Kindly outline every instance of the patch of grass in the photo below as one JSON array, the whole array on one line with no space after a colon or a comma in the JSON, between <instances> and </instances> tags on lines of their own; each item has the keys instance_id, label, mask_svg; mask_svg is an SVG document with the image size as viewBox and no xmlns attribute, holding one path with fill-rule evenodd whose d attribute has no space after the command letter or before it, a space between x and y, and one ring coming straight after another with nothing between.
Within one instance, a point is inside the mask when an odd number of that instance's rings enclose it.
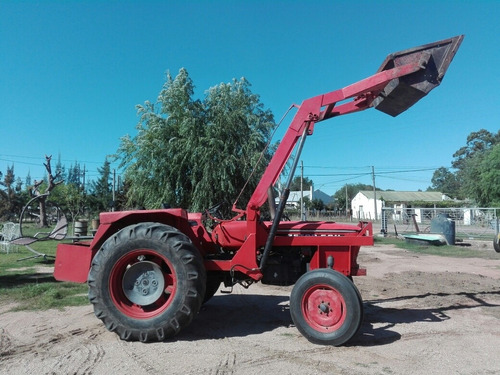
<instances>
[{"instance_id":1,"label":"patch of grass","mask_svg":"<svg viewBox=\"0 0 500 375\"><path fill-rule=\"evenodd\" d=\"M68 306L76 306L88 304L87 292L88 288L86 284L81 284L61 282L57 282L55 280L41 283L27 283L10 288L4 289L0 301L14 303L16 304L11 311L30 310L45 310L53 308L61 309Z\"/></svg>"},{"instance_id":2,"label":"patch of grass","mask_svg":"<svg viewBox=\"0 0 500 375\"><path fill-rule=\"evenodd\" d=\"M25 268L31 268L35 266L45 265L49 266L53 264L54 260L48 257L46 261L43 257L20 260L22 259L36 255L23 246L15 246L11 245L10 253L0 253L0 275L3 275L9 268L16 268L20 269ZM34 250L49 256L55 257L58 241L54 241L44 241L36 242L30 245Z\"/></svg>"},{"instance_id":3,"label":"patch of grass","mask_svg":"<svg viewBox=\"0 0 500 375\"><path fill-rule=\"evenodd\" d=\"M491 251L487 250L475 250L460 246L452 246L446 245L440 246L426 245L422 245L411 243L407 243L406 241L393 237L384 237L386 238L374 237L375 244L393 244L399 248L418 253L448 257L469 258L498 259L500 259L500 254L491 249Z\"/></svg>"},{"instance_id":4,"label":"patch of grass","mask_svg":"<svg viewBox=\"0 0 500 375\"><path fill-rule=\"evenodd\" d=\"M19 259L35 255L23 246L8 254L0 253L0 304L13 304L12 311L27 310L44 310L54 308L62 308L68 306L84 305L89 303L87 296L88 288L86 284L59 282L52 277L54 260L50 258L46 260L42 257L19 261ZM58 241L42 241L32 244L32 248L41 253L49 255L55 255Z\"/></svg>"}]
</instances>

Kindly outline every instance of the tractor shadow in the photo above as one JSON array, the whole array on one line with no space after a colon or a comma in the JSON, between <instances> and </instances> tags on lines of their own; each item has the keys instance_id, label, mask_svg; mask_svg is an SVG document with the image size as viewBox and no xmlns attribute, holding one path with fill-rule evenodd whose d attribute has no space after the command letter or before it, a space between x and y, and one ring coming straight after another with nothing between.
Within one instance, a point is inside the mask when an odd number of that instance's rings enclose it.
<instances>
[{"instance_id":1,"label":"tractor shadow","mask_svg":"<svg viewBox=\"0 0 500 375\"><path fill-rule=\"evenodd\" d=\"M392 298L364 301L364 321L358 333L346 346L374 346L385 345L401 339L401 335L397 330L397 325L423 322L426 323L439 323L451 319L449 311L473 309L480 307L500 307L500 304L495 304L489 303L483 298L486 296L500 296L500 290L475 293L469 292L445 293L427 293L419 295L409 295ZM416 299L421 299L423 305L428 305L428 307L418 308L410 308L400 307L396 308L380 306L385 303L410 301ZM441 299L450 303L432 303L422 301L427 298L429 298L433 301ZM467 299L466 303L457 303L457 299L463 300L464 296ZM433 304L438 306L432 307ZM408 335L415 335L411 333Z\"/></svg>"},{"instance_id":2,"label":"tractor shadow","mask_svg":"<svg viewBox=\"0 0 500 375\"><path fill-rule=\"evenodd\" d=\"M216 295L203 305L200 312L189 326L183 331L182 339L190 340L205 339L217 339L235 337L242 337L271 331L279 327L289 327L293 325L289 310L289 296L271 295L237 294L231 294L227 295Z\"/></svg>"},{"instance_id":3,"label":"tractor shadow","mask_svg":"<svg viewBox=\"0 0 500 375\"><path fill-rule=\"evenodd\" d=\"M364 319L358 334L344 346L350 347L363 346L368 347L386 345L402 339L398 325L424 322L429 323L437 323L452 319L448 312L456 310L462 310L480 307L500 307L500 304L488 303L484 298L488 296L500 296L500 290L474 293L468 292L446 293L427 293L419 295L409 295L392 298L371 300L364 301ZM225 338L243 337L268 332L281 327L285 327L295 329L290 315L288 295L271 295L232 294L228 295L217 295L205 304L190 326L183 331L183 335L177 337L178 340L220 339ZM394 303L414 302L415 299L422 300L422 308L388 307L383 304ZM457 303L457 299L462 300L466 298L465 303Z\"/></svg>"}]
</instances>

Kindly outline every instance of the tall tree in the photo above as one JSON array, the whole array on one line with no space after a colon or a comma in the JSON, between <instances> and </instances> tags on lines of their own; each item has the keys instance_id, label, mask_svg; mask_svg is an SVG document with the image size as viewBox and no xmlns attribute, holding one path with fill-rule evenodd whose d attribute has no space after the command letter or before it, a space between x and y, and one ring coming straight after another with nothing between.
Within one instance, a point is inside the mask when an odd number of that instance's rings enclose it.
<instances>
[{"instance_id":1,"label":"tall tree","mask_svg":"<svg viewBox=\"0 0 500 375\"><path fill-rule=\"evenodd\" d=\"M62 163L61 159L61 155L59 153L58 158L55 168L55 173L59 175L61 180L66 180L66 172L65 167Z\"/></svg>"},{"instance_id":2,"label":"tall tree","mask_svg":"<svg viewBox=\"0 0 500 375\"><path fill-rule=\"evenodd\" d=\"M483 205L491 205L497 207L500 205L500 143L494 146L485 154L480 163L479 170L479 192L478 201Z\"/></svg>"},{"instance_id":3,"label":"tall tree","mask_svg":"<svg viewBox=\"0 0 500 375\"><path fill-rule=\"evenodd\" d=\"M453 198L460 198L460 184L455 174L451 172L448 168L441 167L434 171L431 181L432 185L428 190L439 191Z\"/></svg>"},{"instance_id":4,"label":"tall tree","mask_svg":"<svg viewBox=\"0 0 500 375\"><path fill-rule=\"evenodd\" d=\"M107 158L106 158L102 167L98 169L99 176L98 180L91 183L91 189L90 204L94 212L100 212L108 210L112 201L112 193L111 170L110 163Z\"/></svg>"},{"instance_id":5,"label":"tall tree","mask_svg":"<svg viewBox=\"0 0 500 375\"><path fill-rule=\"evenodd\" d=\"M323 201L319 199L313 199L311 203L311 207L316 210L318 211L322 211L325 207L325 205Z\"/></svg>"},{"instance_id":6,"label":"tall tree","mask_svg":"<svg viewBox=\"0 0 500 375\"><path fill-rule=\"evenodd\" d=\"M30 172L29 170L25 180L25 189L29 189L31 186L32 185L32 181Z\"/></svg>"},{"instance_id":7,"label":"tall tree","mask_svg":"<svg viewBox=\"0 0 500 375\"><path fill-rule=\"evenodd\" d=\"M245 78L227 83L223 83L211 88L204 101L205 116L204 123L205 132L202 138L197 138L200 142L197 146L197 154L192 163L193 167L194 185L192 209L197 211L221 201L234 200L239 196L239 207L245 207L270 157L269 153L261 156L269 139L274 125L273 116L269 110L265 110L258 95L251 93L250 84ZM239 195L248 180L245 190Z\"/></svg>"},{"instance_id":8,"label":"tall tree","mask_svg":"<svg viewBox=\"0 0 500 375\"><path fill-rule=\"evenodd\" d=\"M118 154L121 160L120 167L125 167L125 179L128 183L128 200L149 208L159 207L164 203L193 210L201 210L227 198L234 199L254 169L262 170L262 166L257 166L260 154L268 141L274 124L272 115L269 110L264 110L258 96L250 92L250 84L244 79L227 84L221 84L210 89L203 101L193 99L194 85L185 69L181 69L175 79L167 73L167 79L156 104L147 102L137 108L140 119L135 137L126 136L122 138ZM260 175L256 172L248 188L254 186ZM249 193L244 193L242 199L248 198Z\"/></svg>"},{"instance_id":9,"label":"tall tree","mask_svg":"<svg viewBox=\"0 0 500 375\"><path fill-rule=\"evenodd\" d=\"M7 170L5 175L3 181L0 181L0 185L4 187L0 194L0 217L4 219L8 219L10 220L14 213L15 199L15 182L14 165L10 166L12 167L7 166ZM0 178L2 175L0 172Z\"/></svg>"},{"instance_id":10,"label":"tall tree","mask_svg":"<svg viewBox=\"0 0 500 375\"><path fill-rule=\"evenodd\" d=\"M479 131L475 132L471 132L468 136L466 142L466 146L462 147L453 154L454 159L452 163L452 167L463 171L466 160L472 158L476 155L481 153L486 150L490 149L494 144L500 143L500 130L496 135L484 129L480 129Z\"/></svg>"},{"instance_id":11,"label":"tall tree","mask_svg":"<svg viewBox=\"0 0 500 375\"><path fill-rule=\"evenodd\" d=\"M500 130L496 134L483 129L476 132L471 132L467 138L466 146L461 147L453 156L452 167L456 168L455 176L457 181L460 181L460 196L474 200L477 204L484 205L491 205L495 200L494 187L493 191L486 183L495 184L494 176L495 159L489 156L497 154L493 151L500 142Z\"/></svg>"},{"instance_id":12,"label":"tall tree","mask_svg":"<svg viewBox=\"0 0 500 375\"><path fill-rule=\"evenodd\" d=\"M75 161L75 164L70 166L67 176L66 181L67 184L71 184L79 188L82 187L82 181L81 179L82 175L82 171L79 163Z\"/></svg>"},{"instance_id":13,"label":"tall tree","mask_svg":"<svg viewBox=\"0 0 500 375\"><path fill-rule=\"evenodd\" d=\"M290 189L292 191L300 191L301 187L301 176L297 176L293 178ZM302 186L303 190L307 191L310 190L311 186L313 186L313 181L307 177L304 177L302 181Z\"/></svg>"},{"instance_id":14,"label":"tall tree","mask_svg":"<svg viewBox=\"0 0 500 375\"><path fill-rule=\"evenodd\" d=\"M167 72L167 78L156 104L147 101L144 105L137 105L138 114L140 119L137 128L137 135L133 138L128 135L121 138L121 142L118 152L121 162L120 167L125 167L125 178L128 183L128 202L151 208L158 208L164 203L174 206L187 208L190 204L192 187L190 178L191 174L190 162L192 158L191 152L196 148L190 143L193 141L192 128L203 131L200 121L201 103L192 99L194 86L185 69L181 69L175 79Z\"/></svg>"}]
</instances>

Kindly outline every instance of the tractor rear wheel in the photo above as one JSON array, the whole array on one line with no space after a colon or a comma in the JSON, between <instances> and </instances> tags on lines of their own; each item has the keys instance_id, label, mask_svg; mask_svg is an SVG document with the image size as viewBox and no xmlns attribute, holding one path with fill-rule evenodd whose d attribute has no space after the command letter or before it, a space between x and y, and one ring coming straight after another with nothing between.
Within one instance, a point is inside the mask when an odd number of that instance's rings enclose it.
<instances>
[{"instance_id":1,"label":"tractor rear wheel","mask_svg":"<svg viewBox=\"0 0 500 375\"><path fill-rule=\"evenodd\" d=\"M331 269L316 269L301 276L293 288L290 299L290 309L292 319L298 330L312 343L339 346L350 340L357 332L361 326L363 315L363 308L361 296L355 285L344 275Z\"/></svg>"},{"instance_id":2,"label":"tractor rear wheel","mask_svg":"<svg viewBox=\"0 0 500 375\"><path fill-rule=\"evenodd\" d=\"M89 289L89 300L94 306L95 315L103 321L108 330L116 332L122 340L147 342L161 341L173 336L188 325L199 311L205 294L206 275L201 256L188 237L173 227L157 223L141 223L124 228L106 241L93 259L88 279Z\"/></svg>"}]
</instances>

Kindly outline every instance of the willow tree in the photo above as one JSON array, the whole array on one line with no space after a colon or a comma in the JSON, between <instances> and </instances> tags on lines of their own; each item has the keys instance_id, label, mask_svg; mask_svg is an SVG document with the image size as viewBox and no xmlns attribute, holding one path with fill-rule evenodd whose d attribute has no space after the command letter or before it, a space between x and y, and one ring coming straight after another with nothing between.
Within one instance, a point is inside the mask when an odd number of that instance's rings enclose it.
<instances>
[{"instance_id":1,"label":"willow tree","mask_svg":"<svg viewBox=\"0 0 500 375\"><path fill-rule=\"evenodd\" d=\"M269 159L269 153L262 154L269 140L274 124L273 117L270 111L264 109L258 95L252 93L250 89L250 83L243 78L226 84L222 83L209 89L204 102L204 133L199 143L193 164L196 182L193 194L192 208L198 211L214 203L225 201L232 204L239 196L239 207L244 208L259 179Z\"/></svg>"},{"instance_id":2,"label":"willow tree","mask_svg":"<svg viewBox=\"0 0 500 375\"><path fill-rule=\"evenodd\" d=\"M156 102L137 106L139 117L136 136L123 136L118 152L129 186L127 193L128 201L149 208L158 208L165 204L198 211L224 200L234 200L247 180L251 176L248 186L250 190L258 180L269 156L265 153L258 163L261 154L270 138L274 123L271 111L263 109L258 96L251 92L249 82L243 79L209 88L203 100L193 100L194 85L185 69L181 69L175 79L169 74ZM248 191L242 194L242 200L249 197Z\"/></svg>"}]
</instances>

